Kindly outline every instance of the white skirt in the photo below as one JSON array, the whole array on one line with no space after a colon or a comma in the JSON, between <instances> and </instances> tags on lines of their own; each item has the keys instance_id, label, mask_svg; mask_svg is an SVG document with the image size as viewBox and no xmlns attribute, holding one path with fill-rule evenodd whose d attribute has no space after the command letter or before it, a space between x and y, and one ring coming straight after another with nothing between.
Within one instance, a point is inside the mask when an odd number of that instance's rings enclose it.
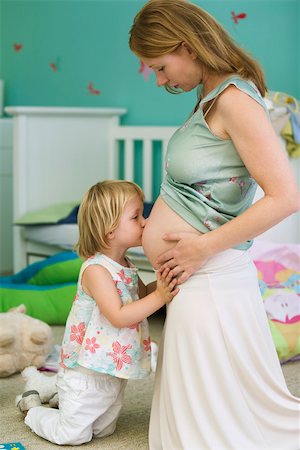
<instances>
[{"instance_id":1,"label":"white skirt","mask_svg":"<svg viewBox=\"0 0 300 450\"><path fill-rule=\"evenodd\" d=\"M300 401L288 391L271 335L257 280L257 272L248 252L237 250L227 250L214 257L180 286L180 292L168 306L166 321L161 339L150 422L149 439L150 450L300 450Z\"/></svg>"}]
</instances>

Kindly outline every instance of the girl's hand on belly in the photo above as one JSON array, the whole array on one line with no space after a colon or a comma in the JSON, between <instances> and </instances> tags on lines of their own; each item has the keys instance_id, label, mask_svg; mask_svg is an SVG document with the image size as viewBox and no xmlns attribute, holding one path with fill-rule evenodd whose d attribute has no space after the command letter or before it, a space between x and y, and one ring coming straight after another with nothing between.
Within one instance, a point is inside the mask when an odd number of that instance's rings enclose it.
<instances>
[{"instance_id":1,"label":"girl's hand on belly","mask_svg":"<svg viewBox=\"0 0 300 450\"><path fill-rule=\"evenodd\" d=\"M194 233L184 232L177 232L175 233L169 233L163 236L163 239L167 241L177 241L177 244L171 249L158 256L156 262L162 269L167 268L171 269L170 275L176 277L178 276L177 284L180 284L184 282L195 272L206 263L210 256L208 249L204 244L205 240L205 235L195 235Z\"/></svg>"}]
</instances>

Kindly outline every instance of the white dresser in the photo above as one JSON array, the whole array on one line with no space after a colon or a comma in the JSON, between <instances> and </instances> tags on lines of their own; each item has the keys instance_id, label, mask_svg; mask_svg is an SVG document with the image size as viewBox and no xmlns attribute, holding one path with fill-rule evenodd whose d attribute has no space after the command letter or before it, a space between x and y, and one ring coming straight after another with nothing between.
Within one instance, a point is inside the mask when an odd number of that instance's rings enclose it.
<instances>
[{"instance_id":1,"label":"white dresser","mask_svg":"<svg viewBox=\"0 0 300 450\"><path fill-rule=\"evenodd\" d=\"M12 272L13 266L13 240L12 236L13 232L13 225L12 227L13 216L12 171L12 143L13 139L12 134L12 119L8 118L0 118L0 275Z\"/></svg>"}]
</instances>

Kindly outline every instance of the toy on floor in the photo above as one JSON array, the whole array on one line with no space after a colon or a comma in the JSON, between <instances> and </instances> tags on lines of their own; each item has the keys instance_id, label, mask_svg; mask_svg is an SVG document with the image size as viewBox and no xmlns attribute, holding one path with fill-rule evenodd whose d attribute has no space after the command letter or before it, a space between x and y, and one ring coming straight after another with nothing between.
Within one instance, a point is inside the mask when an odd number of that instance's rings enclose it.
<instances>
[{"instance_id":1,"label":"toy on floor","mask_svg":"<svg viewBox=\"0 0 300 450\"><path fill-rule=\"evenodd\" d=\"M19 442L9 442L11 443L6 443L0 444L0 449L3 450L25 450L25 447Z\"/></svg>"},{"instance_id":2,"label":"toy on floor","mask_svg":"<svg viewBox=\"0 0 300 450\"><path fill-rule=\"evenodd\" d=\"M49 325L39 320L26 315L26 309L23 304L12 310L5 313L0 313L0 377L6 377L21 371L26 367L31 366L42 367L53 346L54 339L52 331Z\"/></svg>"},{"instance_id":3,"label":"toy on floor","mask_svg":"<svg viewBox=\"0 0 300 450\"><path fill-rule=\"evenodd\" d=\"M22 399L27 399L23 402L26 403L31 400L30 397L34 399L34 396L38 394L40 402L40 404L45 403L49 403L49 407L58 408L58 398L56 385L57 375L47 375L40 372L35 366L31 366L24 369L21 374L25 381L25 385L23 391L23 398L21 394L16 396L16 405L18 405ZM24 397L26 393L30 393L30 395Z\"/></svg>"}]
</instances>

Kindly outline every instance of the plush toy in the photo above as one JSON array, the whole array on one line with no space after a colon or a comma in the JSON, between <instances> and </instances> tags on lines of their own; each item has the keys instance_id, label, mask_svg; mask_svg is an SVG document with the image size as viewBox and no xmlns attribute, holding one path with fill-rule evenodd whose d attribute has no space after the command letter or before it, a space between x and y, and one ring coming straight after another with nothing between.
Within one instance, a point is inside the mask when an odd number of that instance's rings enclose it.
<instances>
[{"instance_id":1,"label":"plush toy","mask_svg":"<svg viewBox=\"0 0 300 450\"><path fill-rule=\"evenodd\" d=\"M49 403L49 407L58 408L58 397L56 384L57 378L57 374L47 375L41 372L34 366L31 366L24 369L21 374L25 381L25 386L23 392L33 391L37 391L40 397L41 403ZM21 401L22 396L21 394L16 397L16 405Z\"/></svg>"},{"instance_id":2,"label":"plush toy","mask_svg":"<svg viewBox=\"0 0 300 450\"><path fill-rule=\"evenodd\" d=\"M34 318L27 315L25 305L21 305L16 308L5 313L0 313L0 377L6 377L22 370L26 367L31 366L42 367L45 362L47 357L50 353L54 343L53 334L50 326L40 320Z\"/></svg>"}]
</instances>

